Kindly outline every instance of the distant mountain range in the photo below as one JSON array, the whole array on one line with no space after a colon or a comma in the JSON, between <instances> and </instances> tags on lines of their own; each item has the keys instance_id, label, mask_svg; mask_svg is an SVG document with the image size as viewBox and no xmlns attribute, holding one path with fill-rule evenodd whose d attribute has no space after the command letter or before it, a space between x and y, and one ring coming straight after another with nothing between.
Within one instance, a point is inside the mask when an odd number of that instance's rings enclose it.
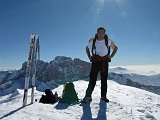
<instances>
[{"instance_id":1,"label":"distant mountain range","mask_svg":"<svg viewBox=\"0 0 160 120\"><path fill-rule=\"evenodd\" d=\"M54 60L49 62L49 63L42 61L38 61L37 70L37 74L36 87L41 91L42 91L46 88L54 88L61 84L63 84L67 82L71 82L79 80L88 80L89 78L89 74L91 66L91 64L87 62L81 60L77 58L73 59L69 57L61 56L57 56ZM160 74L148 76L145 75L135 74L125 68L118 67L109 70L109 75L108 79L113 80L121 84L139 88L144 89L146 90L160 95ZM0 71L0 95L9 94L10 92L14 92L17 88L23 89L24 85L24 80L26 72L25 73L27 63L25 62L24 62L21 69L20 70L6 71ZM97 78L100 79L100 78L101 77Z\"/></svg>"}]
</instances>

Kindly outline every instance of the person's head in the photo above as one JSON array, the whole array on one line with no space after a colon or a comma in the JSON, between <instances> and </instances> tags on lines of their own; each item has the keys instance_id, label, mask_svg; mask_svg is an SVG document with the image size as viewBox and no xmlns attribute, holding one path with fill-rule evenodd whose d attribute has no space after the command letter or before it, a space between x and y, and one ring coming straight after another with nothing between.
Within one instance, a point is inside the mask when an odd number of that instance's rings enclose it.
<instances>
[{"instance_id":1,"label":"person's head","mask_svg":"<svg viewBox=\"0 0 160 120\"><path fill-rule=\"evenodd\" d=\"M97 30L97 34L95 35L97 35L97 39L104 39L105 35L106 35L105 32L106 32L105 28L101 27L100 26Z\"/></svg>"}]
</instances>

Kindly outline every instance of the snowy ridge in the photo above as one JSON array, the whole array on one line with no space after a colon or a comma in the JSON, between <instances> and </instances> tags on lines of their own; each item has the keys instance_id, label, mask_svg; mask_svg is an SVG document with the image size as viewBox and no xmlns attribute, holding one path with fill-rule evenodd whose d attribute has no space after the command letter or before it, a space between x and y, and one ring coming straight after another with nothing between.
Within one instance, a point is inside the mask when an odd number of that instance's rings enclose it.
<instances>
[{"instance_id":1,"label":"snowy ridge","mask_svg":"<svg viewBox=\"0 0 160 120\"><path fill-rule=\"evenodd\" d=\"M160 96L143 90L127 86L121 85L113 81L109 80L108 81L108 97L110 101L107 105L104 101L100 101L100 81L97 81L97 83L92 96L93 100L90 105L86 104L82 106L76 105L71 105L59 103L56 103L52 105L48 104L44 104L36 102L33 104L29 104L24 108L21 107L22 105L23 90L18 90L18 92L8 95L1 97L0 102L0 119L5 120L18 120L16 119L23 120L67 120L65 119L72 120L127 120L160 120L160 106L159 99L160 101ZM84 97L86 88L87 88L88 82L80 80L76 82L74 82L75 88L79 98L83 98ZM52 90L53 92L57 91L59 95L62 95L63 85L62 85L57 88ZM40 98L43 93L43 92L36 91L35 96L36 99L40 99ZM28 104L30 101L30 95L29 94L28 100ZM30 90L29 93L30 94Z\"/></svg>"},{"instance_id":2,"label":"snowy ridge","mask_svg":"<svg viewBox=\"0 0 160 120\"><path fill-rule=\"evenodd\" d=\"M59 56L58 56L53 60L48 63L43 61L38 61L37 69L37 77L36 86L39 91L43 91L47 88L51 88L52 89L56 87L61 84L63 84L67 82L72 82L80 79L87 80L89 79L90 65L90 63L81 60L77 58L73 59L69 57ZM151 72L149 71L152 71L152 73L160 73L160 65L150 65L146 66L123 66L111 67L109 70L109 79L113 80L123 85L126 85L143 89L160 95L160 74L150 74ZM23 89L24 87L24 80L26 72L25 73L26 66L26 62L22 64L22 68L20 70L6 71L0 71L0 96L12 93L18 89ZM143 72L144 73L145 71L145 74L139 74Z\"/></svg>"},{"instance_id":3,"label":"snowy ridge","mask_svg":"<svg viewBox=\"0 0 160 120\"><path fill-rule=\"evenodd\" d=\"M140 79L141 75L139 75L138 76L140 76L139 79L136 78L137 74L121 74L113 73L109 73L109 79L113 80L120 84L134 87L146 90L157 94L160 95L160 78L158 79L154 79L154 77L152 76L146 76L142 75L143 78L146 78L144 79ZM140 81L140 83L138 82L136 82L136 80ZM153 84L153 83L157 83L158 84ZM148 84L147 82L148 80Z\"/></svg>"}]
</instances>

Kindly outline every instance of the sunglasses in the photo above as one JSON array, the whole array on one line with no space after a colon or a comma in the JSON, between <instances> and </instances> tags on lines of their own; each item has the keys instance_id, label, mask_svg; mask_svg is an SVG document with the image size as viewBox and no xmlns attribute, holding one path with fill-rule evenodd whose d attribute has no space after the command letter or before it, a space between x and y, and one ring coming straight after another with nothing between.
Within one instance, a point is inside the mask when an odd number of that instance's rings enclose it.
<instances>
[{"instance_id":1,"label":"sunglasses","mask_svg":"<svg viewBox=\"0 0 160 120\"><path fill-rule=\"evenodd\" d=\"M98 32L98 34L105 34L105 32Z\"/></svg>"}]
</instances>

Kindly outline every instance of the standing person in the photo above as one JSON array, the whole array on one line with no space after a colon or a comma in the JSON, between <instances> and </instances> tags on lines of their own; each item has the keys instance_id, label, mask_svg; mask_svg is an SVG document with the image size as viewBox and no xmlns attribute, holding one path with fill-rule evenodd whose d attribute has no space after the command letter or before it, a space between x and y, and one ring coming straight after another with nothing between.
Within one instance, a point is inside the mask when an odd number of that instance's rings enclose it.
<instances>
[{"instance_id":1,"label":"standing person","mask_svg":"<svg viewBox=\"0 0 160 120\"><path fill-rule=\"evenodd\" d=\"M108 38L107 34L104 32L106 32L105 28L101 27L97 29L97 32L94 38L90 39L88 46L86 48L86 52L88 57L92 64L90 73L90 77L88 87L86 91L86 94L82 102L87 102L87 101L91 102L92 100L92 93L96 84L97 76L100 71L101 81L101 99L105 101L105 102L109 102L109 99L107 97L107 83L108 73L109 63L116 53L118 48L112 40ZM110 48L112 49L112 53L110 55ZM90 53L90 51L92 53L92 57Z\"/></svg>"}]
</instances>

